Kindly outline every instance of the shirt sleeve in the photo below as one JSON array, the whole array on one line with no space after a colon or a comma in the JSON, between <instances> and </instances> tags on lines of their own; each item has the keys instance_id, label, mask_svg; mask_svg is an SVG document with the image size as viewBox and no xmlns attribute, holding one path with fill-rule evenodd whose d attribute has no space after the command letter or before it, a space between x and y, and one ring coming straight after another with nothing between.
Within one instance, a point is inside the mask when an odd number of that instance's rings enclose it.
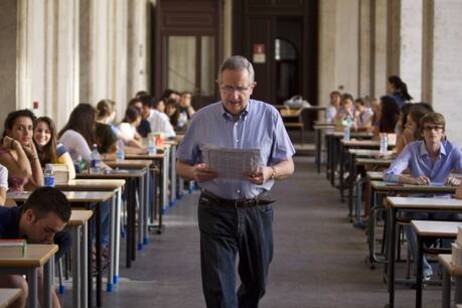
<instances>
[{"instance_id":1,"label":"shirt sleeve","mask_svg":"<svg viewBox=\"0 0 462 308\"><path fill-rule=\"evenodd\" d=\"M287 160L295 154L295 150L285 127L282 118L279 113L275 113L275 118L274 135L273 142L272 151L270 159L268 163L270 165L277 163L281 161Z\"/></svg>"},{"instance_id":2,"label":"shirt sleeve","mask_svg":"<svg viewBox=\"0 0 462 308\"><path fill-rule=\"evenodd\" d=\"M408 144L392 163L390 167L386 170L384 171L383 180L389 182L399 182L399 178L403 171L408 168L410 162L413 156L412 154L412 150L410 144Z\"/></svg>"},{"instance_id":3,"label":"shirt sleeve","mask_svg":"<svg viewBox=\"0 0 462 308\"><path fill-rule=\"evenodd\" d=\"M68 151L66 147L61 143L59 143L56 148L56 153L58 157L60 157L66 153L68 153Z\"/></svg>"},{"instance_id":4,"label":"shirt sleeve","mask_svg":"<svg viewBox=\"0 0 462 308\"><path fill-rule=\"evenodd\" d=\"M1 165L0 166L0 187L6 189L4 190L8 190L8 170L5 166Z\"/></svg>"}]
</instances>

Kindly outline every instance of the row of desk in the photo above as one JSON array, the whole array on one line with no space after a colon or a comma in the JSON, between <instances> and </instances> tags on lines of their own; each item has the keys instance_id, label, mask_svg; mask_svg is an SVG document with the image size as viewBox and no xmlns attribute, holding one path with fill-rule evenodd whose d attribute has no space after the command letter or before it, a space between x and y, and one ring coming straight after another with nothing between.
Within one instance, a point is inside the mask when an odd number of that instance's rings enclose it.
<instances>
[{"instance_id":1,"label":"row of desk","mask_svg":"<svg viewBox=\"0 0 462 308\"><path fill-rule=\"evenodd\" d=\"M122 190L126 189L127 194L126 207L127 216L126 227L126 267L130 267L136 256L136 250L141 250L149 241L149 228L156 228L159 234L163 231L162 217L169 205L173 205L176 198L176 177L174 165L175 143L165 147L163 153L154 156L144 155L127 155L124 161L105 161L113 170L96 174L85 172L77 174L77 178L65 184L57 184L56 187L63 191L73 207L88 209L80 210L73 209L71 219L67 225L73 239L72 255L73 293L73 307L92 307L92 299L91 250L92 244L88 239L91 232L91 224L87 223L92 216L96 222L96 243L101 243L101 222L100 207L101 203L112 200L110 215L110 266L108 272L107 292L111 292L114 284L118 283L119 277L119 260L122 208ZM30 295L28 299L30 307L37 307L36 268L45 266L46 287L44 291L46 307L51 307L50 295L51 285L53 278L53 256L57 249L56 245L28 245L27 256L19 261L2 257L0 259L0 273L6 273L27 274L30 290ZM96 244L96 303L98 307L102 306L102 270L100 245ZM6 197L17 202L25 202L31 192L9 192ZM154 188L154 197L151 203L148 197L150 186ZM168 194L169 182L171 194ZM138 231L134 228L138 224Z\"/></svg>"},{"instance_id":2,"label":"row of desk","mask_svg":"<svg viewBox=\"0 0 462 308\"><path fill-rule=\"evenodd\" d=\"M379 171L368 171L361 181L366 184L365 213L368 217L368 228L367 232L369 252L368 261L373 269L376 263L382 263L386 264L384 277L387 282L389 297L387 307L394 307L395 303L395 271L397 239L396 231L399 213L404 212L424 211L461 212L462 200L451 199L398 197L399 195L418 194L454 194L456 187L436 185L412 185L382 182L383 174ZM392 153L388 152L385 156L379 155L379 141L369 140L370 136L366 133L351 133L352 138L362 138L362 140L343 141L343 132L335 132L332 125L324 123L319 123L315 126L316 132L316 161L318 173L320 174L322 146L322 140L324 135L327 152L326 167L326 175L332 186L339 188L341 202L345 201L344 191L348 187L348 207L350 220L355 217L358 221L361 217L360 204L360 196L356 200L356 215L353 214L355 191L357 197L361 191L361 185L357 185L357 175L360 165L365 170L378 170L385 169L391 164L392 160L387 158ZM422 258L425 250L424 243L425 239L431 238L454 239L457 233L457 227L462 225L462 222L411 221L411 225L415 230L418 237L419 254L416 261L417 269L415 307L422 307ZM450 307L450 274L456 276L456 303L462 303L461 270L448 263L448 256L438 256L445 269L446 274L443 283L442 307ZM383 258L379 259L375 250L375 233L378 211L386 211L384 247L382 249ZM345 167L345 161L349 161L349 182L344 181ZM386 201L382 203L382 195Z\"/></svg>"}]
</instances>

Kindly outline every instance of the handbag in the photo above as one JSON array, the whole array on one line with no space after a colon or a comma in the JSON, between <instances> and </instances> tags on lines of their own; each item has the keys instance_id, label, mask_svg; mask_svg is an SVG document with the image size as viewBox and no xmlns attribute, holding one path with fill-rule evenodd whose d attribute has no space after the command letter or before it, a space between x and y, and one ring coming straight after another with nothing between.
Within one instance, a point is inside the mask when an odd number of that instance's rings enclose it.
<instances>
[{"instance_id":1,"label":"handbag","mask_svg":"<svg viewBox=\"0 0 462 308\"><path fill-rule=\"evenodd\" d=\"M309 107L311 106L309 102L303 99L304 98L300 95L296 95L287 100L285 100L283 104L287 107L292 108L300 108Z\"/></svg>"}]
</instances>

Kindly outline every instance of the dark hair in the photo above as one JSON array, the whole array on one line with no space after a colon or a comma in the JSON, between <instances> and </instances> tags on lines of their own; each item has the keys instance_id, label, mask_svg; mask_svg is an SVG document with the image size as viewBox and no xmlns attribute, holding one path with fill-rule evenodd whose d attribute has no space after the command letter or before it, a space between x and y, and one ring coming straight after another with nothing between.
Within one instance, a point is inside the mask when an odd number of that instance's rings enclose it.
<instances>
[{"instance_id":1,"label":"dark hair","mask_svg":"<svg viewBox=\"0 0 462 308\"><path fill-rule=\"evenodd\" d=\"M115 102L111 100L107 99L103 99L97 103L96 109L97 111L97 116L98 118L107 117L111 115L115 110Z\"/></svg>"},{"instance_id":2,"label":"dark hair","mask_svg":"<svg viewBox=\"0 0 462 308\"><path fill-rule=\"evenodd\" d=\"M137 103L141 103L141 100L137 97L135 98L130 99L130 101L128 103L128 107L132 107L133 106L134 108Z\"/></svg>"},{"instance_id":3,"label":"dark hair","mask_svg":"<svg viewBox=\"0 0 462 308\"><path fill-rule=\"evenodd\" d=\"M55 163L58 157L56 151L57 146L56 127L52 119L48 117L44 116L36 119L34 125L34 134L33 141L36 147L37 152L39 160L42 166L48 163ZM40 149L37 144L35 140L35 130L40 122L47 124L50 132L51 137L49 142Z\"/></svg>"},{"instance_id":4,"label":"dark hair","mask_svg":"<svg viewBox=\"0 0 462 308\"><path fill-rule=\"evenodd\" d=\"M354 99L352 95L348 93L344 93L341 97L341 101L343 102L345 100L352 100L350 101L354 102Z\"/></svg>"},{"instance_id":5,"label":"dark hair","mask_svg":"<svg viewBox=\"0 0 462 308\"><path fill-rule=\"evenodd\" d=\"M3 136L6 136L7 132L7 130L11 130L12 129L17 118L22 117L26 117L31 119L32 123L34 123L36 117L32 111L28 109L24 109L20 110L14 111L8 114L4 122L4 129Z\"/></svg>"},{"instance_id":6,"label":"dark hair","mask_svg":"<svg viewBox=\"0 0 462 308\"><path fill-rule=\"evenodd\" d=\"M165 104L165 113L169 116L170 122L174 128L175 127L179 124L178 123L179 113L178 102L174 99L171 98L167 100ZM176 108L174 113L170 115L167 111L171 108Z\"/></svg>"},{"instance_id":7,"label":"dark hair","mask_svg":"<svg viewBox=\"0 0 462 308\"><path fill-rule=\"evenodd\" d=\"M141 101L142 105L144 106L148 106L149 108L153 108L153 103L155 100L155 98L151 96L147 95L142 96L138 97L139 101Z\"/></svg>"},{"instance_id":8,"label":"dark hair","mask_svg":"<svg viewBox=\"0 0 462 308\"><path fill-rule=\"evenodd\" d=\"M429 112L421 118L420 123L420 125L423 131L424 125L424 124L429 123L437 125L441 125L443 128L444 131L445 129L445 120L443 115L439 113L433 112Z\"/></svg>"},{"instance_id":9,"label":"dark hair","mask_svg":"<svg viewBox=\"0 0 462 308\"><path fill-rule=\"evenodd\" d=\"M360 98L355 99L354 102L354 103L358 103L359 105L364 106L366 105L364 99L359 97Z\"/></svg>"},{"instance_id":10,"label":"dark hair","mask_svg":"<svg viewBox=\"0 0 462 308\"><path fill-rule=\"evenodd\" d=\"M71 129L81 134L87 142L87 143L91 149L95 141L95 118L96 112L94 108L89 104L85 103L81 103L75 107L71 113L67 124L63 127L59 133L59 138L63 135L65 131Z\"/></svg>"},{"instance_id":11,"label":"dark hair","mask_svg":"<svg viewBox=\"0 0 462 308\"><path fill-rule=\"evenodd\" d=\"M163 102L165 105L165 102L163 98L159 98L161 99L158 99L154 101L154 98L153 100L152 107L153 109L157 109L160 103Z\"/></svg>"},{"instance_id":12,"label":"dark hair","mask_svg":"<svg viewBox=\"0 0 462 308\"><path fill-rule=\"evenodd\" d=\"M398 105L396 101L393 97L389 96L383 96L380 98L381 102L381 115L379 121L379 131L382 133L395 133L395 127L399 117L399 109Z\"/></svg>"},{"instance_id":13,"label":"dark hair","mask_svg":"<svg viewBox=\"0 0 462 308\"><path fill-rule=\"evenodd\" d=\"M141 96L148 96L149 94L148 92L144 90L141 90L137 92L136 91L135 98L139 98Z\"/></svg>"},{"instance_id":14,"label":"dark hair","mask_svg":"<svg viewBox=\"0 0 462 308\"><path fill-rule=\"evenodd\" d=\"M421 123L421 119L428 113L433 111L426 106L419 104L412 104L412 106L409 112L408 111L408 115L416 124L416 128L414 134L414 139L419 141L422 137L422 133L421 135L422 130Z\"/></svg>"},{"instance_id":15,"label":"dark hair","mask_svg":"<svg viewBox=\"0 0 462 308\"><path fill-rule=\"evenodd\" d=\"M170 99L171 94L175 94L179 95L181 94L177 91L172 89L166 89L162 94L160 100L164 100L164 102L169 99Z\"/></svg>"},{"instance_id":16,"label":"dark hair","mask_svg":"<svg viewBox=\"0 0 462 308\"><path fill-rule=\"evenodd\" d=\"M131 106L126 109L124 118L123 118L122 122L126 122L131 124L131 123L135 122L138 118L139 117L141 117L141 114L139 109L134 106Z\"/></svg>"},{"instance_id":17,"label":"dark hair","mask_svg":"<svg viewBox=\"0 0 462 308\"><path fill-rule=\"evenodd\" d=\"M249 83L253 83L255 80L255 74L254 69L251 63L244 57L239 55L235 55L228 58L224 60L224 61L220 66L218 73L217 81L221 83L222 81L222 75L225 70L238 70L236 71L247 70L248 72L248 79Z\"/></svg>"},{"instance_id":18,"label":"dark hair","mask_svg":"<svg viewBox=\"0 0 462 308\"><path fill-rule=\"evenodd\" d=\"M333 95L337 95L341 97L343 95L338 91L332 91L329 96L332 97Z\"/></svg>"},{"instance_id":19,"label":"dark hair","mask_svg":"<svg viewBox=\"0 0 462 308\"><path fill-rule=\"evenodd\" d=\"M66 223L69 221L71 214L71 207L69 202L66 196L59 189L52 187L39 187L32 192L24 204L22 208L23 214L27 209L32 209L38 219L44 218L46 216L50 213L52 213L59 217L62 221Z\"/></svg>"},{"instance_id":20,"label":"dark hair","mask_svg":"<svg viewBox=\"0 0 462 308\"><path fill-rule=\"evenodd\" d=\"M409 101L413 99L413 98L408 92L407 86L405 82L403 82L401 78L396 75L392 75L388 77L388 82L394 86L395 90L393 94L397 95L401 97L406 101Z\"/></svg>"}]
</instances>

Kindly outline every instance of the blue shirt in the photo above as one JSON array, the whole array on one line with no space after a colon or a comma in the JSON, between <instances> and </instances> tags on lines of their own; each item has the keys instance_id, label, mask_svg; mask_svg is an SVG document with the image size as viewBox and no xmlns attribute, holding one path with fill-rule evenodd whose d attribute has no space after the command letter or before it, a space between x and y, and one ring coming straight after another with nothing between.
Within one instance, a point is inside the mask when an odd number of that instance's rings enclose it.
<instances>
[{"instance_id":1,"label":"blue shirt","mask_svg":"<svg viewBox=\"0 0 462 308\"><path fill-rule=\"evenodd\" d=\"M203 162L202 149L204 145L210 144L225 148L246 149L260 149L260 162L266 166L275 164L281 161L288 160L295 152L294 148L286 131L279 113L273 106L257 100L250 100L245 109L240 115L237 121L224 108L222 102L212 104L200 109L193 117L189 128L177 151L177 158L186 164L193 165ZM215 178L214 180L198 183L201 187L223 198L232 199L253 198L262 192L270 190L274 182L270 180L262 185L256 185L244 180L234 180Z\"/></svg>"},{"instance_id":2,"label":"blue shirt","mask_svg":"<svg viewBox=\"0 0 462 308\"><path fill-rule=\"evenodd\" d=\"M445 182L452 170L462 171L462 154L461 150L449 141L441 141L440 153L433 166L424 142L424 140L412 142L406 145L404 149L385 172L383 177L385 181L398 182L399 177L404 170L408 168L412 177L427 176L432 184L441 184Z\"/></svg>"},{"instance_id":3,"label":"blue shirt","mask_svg":"<svg viewBox=\"0 0 462 308\"><path fill-rule=\"evenodd\" d=\"M19 231L19 223L21 211L21 207L13 207L11 208L3 206L0 206L0 239L16 239L21 238Z\"/></svg>"}]
</instances>

